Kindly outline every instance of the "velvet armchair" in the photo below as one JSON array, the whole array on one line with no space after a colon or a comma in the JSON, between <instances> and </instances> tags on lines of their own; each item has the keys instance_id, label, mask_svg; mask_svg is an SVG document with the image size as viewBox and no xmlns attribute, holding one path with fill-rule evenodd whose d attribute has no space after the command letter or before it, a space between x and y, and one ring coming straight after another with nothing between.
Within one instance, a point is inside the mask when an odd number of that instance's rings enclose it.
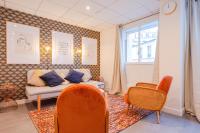
<instances>
[{"instance_id":1,"label":"velvet armchair","mask_svg":"<svg viewBox=\"0 0 200 133\"><path fill-rule=\"evenodd\" d=\"M104 94L100 90L95 87L88 85L76 84L78 85L72 85L66 88L60 95L57 100L55 115L54 114L55 127L56 133L108 133L108 116L107 103Z\"/></svg>"}]
</instances>

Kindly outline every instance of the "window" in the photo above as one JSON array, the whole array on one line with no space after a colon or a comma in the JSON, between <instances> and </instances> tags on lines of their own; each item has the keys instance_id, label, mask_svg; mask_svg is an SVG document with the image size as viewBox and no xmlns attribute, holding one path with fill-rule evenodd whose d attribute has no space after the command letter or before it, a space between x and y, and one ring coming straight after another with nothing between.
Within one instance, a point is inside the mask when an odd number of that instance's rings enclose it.
<instances>
[{"instance_id":1,"label":"window","mask_svg":"<svg viewBox=\"0 0 200 133\"><path fill-rule=\"evenodd\" d=\"M158 21L154 21L149 23L132 28L134 29L128 30L127 30L125 34L126 34L125 38L126 42L126 59L127 63L153 63L155 58L156 46L157 39L158 25Z\"/></svg>"}]
</instances>

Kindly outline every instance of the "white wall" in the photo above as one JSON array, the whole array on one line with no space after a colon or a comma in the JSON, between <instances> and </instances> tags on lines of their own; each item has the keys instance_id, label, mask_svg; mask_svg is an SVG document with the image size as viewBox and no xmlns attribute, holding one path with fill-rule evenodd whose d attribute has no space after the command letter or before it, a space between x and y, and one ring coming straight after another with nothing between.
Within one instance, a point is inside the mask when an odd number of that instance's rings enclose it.
<instances>
[{"instance_id":1,"label":"white wall","mask_svg":"<svg viewBox=\"0 0 200 133\"><path fill-rule=\"evenodd\" d=\"M101 41L100 50L100 61L101 65L100 70L100 75L104 78L106 86L106 89L111 88L112 80L113 71L114 57L115 42L116 32L115 27L112 27L108 29L101 32L100 35L101 40L100 43Z\"/></svg>"},{"instance_id":2,"label":"white wall","mask_svg":"<svg viewBox=\"0 0 200 133\"><path fill-rule=\"evenodd\" d=\"M101 53L100 55L101 59L101 68L100 75L104 78L106 86L106 89L111 89L113 71L114 57L115 42L116 32L115 27L112 27L112 28L105 30L101 32L101 45L100 49ZM126 65L127 81L127 87L135 85L138 82L142 82L140 81L147 82L152 82L153 65L151 64L128 64Z\"/></svg>"},{"instance_id":3,"label":"white wall","mask_svg":"<svg viewBox=\"0 0 200 133\"><path fill-rule=\"evenodd\" d=\"M151 83L152 82L153 74L153 68L154 68L152 64L128 64L126 65L127 81L127 85L128 87L132 86L136 86L134 85L138 82L147 82Z\"/></svg>"},{"instance_id":4,"label":"white wall","mask_svg":"<svg viewBox=\"0 0 200 133\"><path fill-rule=\"evenodd\" d=\"M176 10L173 14L169 15L164 15L163 11L162 10L163 5L168 1L166 0L161 0L160 3L161 10L160 17L160 40L159 44L160 44L159 50L160 65L160 69L159 74L160 72L160 77L163 77L165 75L172 75L174 79L168 95L167 102L164 108L164 111L177 115L182 115L183 113L183 103L184 105L183 99L184 95L183 94L183 54L182 37L181 39L182 33L183 33L181 28L182 24L181 17L182 14L181 9L181 5L180 0L176 0L178 5Z\"/></svg>"},{"instance_id":5,"label":"white wall","mask_svg":"<svg viewBox=\"0 0 200 133\"><path fill-rule=\"evenodd\" d=\"M160 3L161 11L159 15L160 24L159 27L160 36L159 47L160 50L159 55L160 60L159 65L160 69L159 74L160 79L165 75L172 75L174 79L168 95L167 102L164 107L164 111L170 113L177 115L182 115L184 111L184 102L183 97L184 99L183 80L183 47L182 42L183 38L183 30L182 25L183 27L181 1L183 2L183 0L176 0L178 5L176 10L173 14L169 15L164 15L162 11L162 7L168 0L161 0ZM114 59L115 37L116 33L115 32L115 27L108 29L101 32L101 76L104 77L106 83L106 87L109 88L111 87L113 70ZM134 85L137 81L152 82L153 65L136 65L130 64L126 66L127 76L127 82L128 86Z\"/></svg>"}]
</instances>

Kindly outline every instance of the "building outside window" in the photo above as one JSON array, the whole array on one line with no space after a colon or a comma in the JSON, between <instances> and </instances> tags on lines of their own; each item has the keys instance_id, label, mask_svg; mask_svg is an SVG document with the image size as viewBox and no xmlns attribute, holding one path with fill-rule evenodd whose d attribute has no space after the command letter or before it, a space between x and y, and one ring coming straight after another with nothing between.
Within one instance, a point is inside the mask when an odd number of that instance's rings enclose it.
<instances>
[{"instance_id":1,"label":"building outside window","mask_svg":"<svg viewBox=\"0 0 200 133\"><path fill-rule=\"evenodd\" d=\"M127 63L153 63L155 58L156 47L158 30L158 21L152 21L154 22L147 23L133 28L127 31L126 32L125 42L126 46L126 59Z\"/></svg>"}]
</instances>

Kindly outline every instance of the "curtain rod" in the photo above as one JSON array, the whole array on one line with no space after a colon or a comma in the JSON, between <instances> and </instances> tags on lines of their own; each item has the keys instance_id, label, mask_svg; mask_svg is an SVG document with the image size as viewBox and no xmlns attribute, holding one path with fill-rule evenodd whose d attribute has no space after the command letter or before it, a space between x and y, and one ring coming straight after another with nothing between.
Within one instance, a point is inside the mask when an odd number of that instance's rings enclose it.
<instances>
[{"instance_id":1,"label":"curtain rod","mask_svg":"<svg viewBox=\"0 0 200 133\"><path fill-rule=\"evenodd\" d=\"M144 17L134 20L131 21L124 24L120 24L119 27L122 27L129 24L139 21L152 16L159 14L160 12L159 11L150 15L148 15Z\"/></svg>"}]
</instances>

